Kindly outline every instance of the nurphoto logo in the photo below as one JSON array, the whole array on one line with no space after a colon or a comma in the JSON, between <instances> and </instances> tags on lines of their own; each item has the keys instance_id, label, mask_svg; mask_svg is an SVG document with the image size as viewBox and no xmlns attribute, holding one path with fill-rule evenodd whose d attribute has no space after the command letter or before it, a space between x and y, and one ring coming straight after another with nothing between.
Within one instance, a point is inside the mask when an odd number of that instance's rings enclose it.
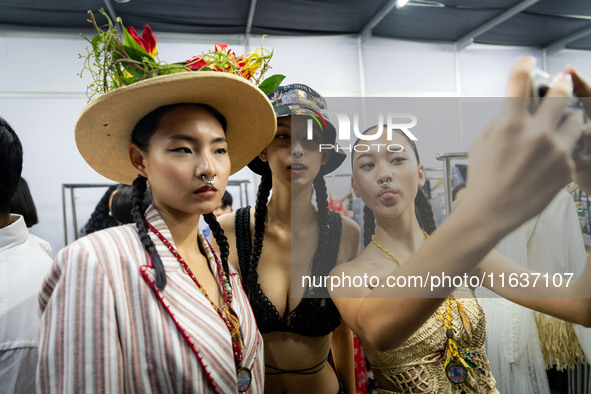
<instances>
[{"instance_id":1,"label":"nurphoto logo","mask_svg":"<svg viewBox=\"0 0 591 394\"><path fill-rule=\"evenodd\" d=\"M417 117L409 113L389 113L384 117L383 113L378 113L378 125L383 125L386 127L377 128L375 133L371 134L363 134L359 127L359 116L357 113L353 114L353 122L351 122L349 115L342 112L329 112L337 118L337 134L340 141L351 141L351 130L356 139L367 141L371 141L379 139L385 131L388 140L392 140L393 130L401 130L411 141L418 141L417 137L409 130L417 124ZM366 152L373 148L377 148L378 152L382 147L391 152L400 152L404 148L399 144L357 144L355 145L319 144L319 151L326 150L344 150L359 152ZM308 119L307 124L307 140L313 140L313 119Z\"/></svg>"}]
</instances>

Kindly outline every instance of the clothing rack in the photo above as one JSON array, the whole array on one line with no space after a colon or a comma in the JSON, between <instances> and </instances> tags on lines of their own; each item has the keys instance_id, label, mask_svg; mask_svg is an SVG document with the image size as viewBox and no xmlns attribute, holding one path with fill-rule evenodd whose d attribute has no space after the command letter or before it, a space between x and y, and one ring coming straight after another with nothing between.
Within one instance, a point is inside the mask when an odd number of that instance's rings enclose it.
<instances>
[{"instance_id":1,"label":"clothing rack","mask_svg":"<svg viewBox=\"0 0 591 394\"><path fill-rule=\"evenodd\" d=\"M249 204L248 190L248 185L250 182L250 180L244 179L240 180L228 180L227 185L228 186L235 186L239 187L240 207L248 206ZM243 196L246 203L246 205L243 204Z\"/></svg>"},{"instance_id":2,"label":"clothing rack","mask_svg":"<svg viewBox=\"0 0 591 394\"><path fill-rule=\"evenodd\" d=\"M67 225L66 190L70 190L70 196L72 215L72 220L74 235L74 240L78 239L77 216L76 212L75 195L75 189L82 188L89 188L108 187L117 185L113 183L95 184L78 184L62 184L62 202L63 214L64 236L64 245L68 245L68 227Z\"/></svg>"},{"instance_id":3,"label":"clothing rack","mask_svg":"<svg viewBox=\"0 0 591 394\"><path fill-rule=\"evenodd\" d=\"M436 159L444 162L443 173L445 192L446 208L446 212L448 216L452 209L452 181L451 160L462 160L468 158L468 152L452 152L450 153L439 153L436 155Z\"/></svg>"}]
</instances>

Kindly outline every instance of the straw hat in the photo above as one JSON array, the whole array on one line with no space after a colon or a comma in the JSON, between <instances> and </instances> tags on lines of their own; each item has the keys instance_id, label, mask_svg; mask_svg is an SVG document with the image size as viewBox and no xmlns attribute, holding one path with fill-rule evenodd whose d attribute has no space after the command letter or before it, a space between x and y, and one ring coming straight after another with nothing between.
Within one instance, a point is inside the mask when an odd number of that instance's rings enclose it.
<instances>
[{"instance_id":1,"label":"straw hat","mask_svg":"<svg viewBox=\"0 0 591 394\"><path fill-rule=\"evenodd\" d=\"M276 130L276 120L273 108L266 95L252 83L241 77L228 73L212 71L200 71L178 73L155 77L113 90L96 98L85 107L80 116L75 127L75 137L77 146L81 154L88 164L100 174L118 183L131 184L137 176L137 171L132 167L128 154L132 131L141 118L159 107L172 104L195 103L208 105L217 110L227 121L226 136L231 163L231 173L235 173L247 164L271 142Z\"/></svg>"}]
</instances>

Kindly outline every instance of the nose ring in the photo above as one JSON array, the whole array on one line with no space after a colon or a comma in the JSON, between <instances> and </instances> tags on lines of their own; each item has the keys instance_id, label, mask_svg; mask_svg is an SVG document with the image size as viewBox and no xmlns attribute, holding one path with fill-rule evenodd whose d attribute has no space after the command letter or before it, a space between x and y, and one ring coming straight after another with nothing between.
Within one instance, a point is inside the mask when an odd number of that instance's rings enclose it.
<instances>
[{"instance_id":1,"label":"nose ring","mask_svg":"<svg viewBox=\"0 0 591 394\"><path fill-rule=\"evenodd\" d=\"M213 178L211 180L207 179L206 175L203 174L201 177L204 182L205 182L206 186L211 187L214 185L215 177L214 175Z\"/></svg>"},{"instance_id":2,"label":"nose ring","mask_svg":"<svg viewBox=\"0 0 591 394\"><path fill-rule=\"evenodd\" d=\"M382 188L386 188L389 183L391 182L391 178L389 177L385 180L379 180L377 181L378 185Z\"/></svg>"},{"instance_id":3,"label":"nose ring","mask_svg":"<svg viewBox=\"0 0 591 394\"><path fill-rule=\"evenodd\" d=\"M302 163L303 159L303 153L295 154L297 153L292 153L292 159L294 163L298 164Z\"/></svg>"}]
</instances>

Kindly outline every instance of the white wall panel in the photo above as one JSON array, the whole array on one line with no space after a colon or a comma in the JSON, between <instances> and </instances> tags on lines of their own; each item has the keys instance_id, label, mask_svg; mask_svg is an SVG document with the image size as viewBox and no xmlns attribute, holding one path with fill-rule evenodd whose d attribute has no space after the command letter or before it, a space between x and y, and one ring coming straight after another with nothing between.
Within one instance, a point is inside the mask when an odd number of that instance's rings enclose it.
<instances>
[{"instance_id":1,"label":"white wall panel","mask_svg":"<svg viewBox=\"0 0 591 394\"><path fill-rule=\"evenodd\" d=\"M274 56L272 60L272 68L267 75L282 74L287 77L282 84L297 83L305 83L325 96L348 96L360 94L358 51L357 39L339 36L331 37L270 37L264 38L264 48L274 49ZM250 45L252 49L260 45L260 38L251 38Z\"/></svg>"},{"instance_id":2,"label":"white wall panel","mask_svg":"<svg viewBox=\"0 0 591 394\"><path fill-rule=\"evenodd\" d=\"M73 35L69 38L0 37L0 94L4 92L48 92L69 93L73 92L84 93L89 79L87 74L83 80L78 76L84 64L78 56L79 52L84 54L87 43L82 37Z\"/></svg>"},{"instance_id":3,"label":"white wall panel","mask_svg":"<svg viewBox=\"0 0 591 394\"><path fill-rule=\"evenodd\" d=\"M368 96L379 95L411 94L415 95L422 93L430 95L456 95L456 90L453 45L449 44L437 44L373 38L366 41L363 46L363 61L365 72L366 90Z\"/></svg>"},{"instance_id":4,"label":"white wall panel","mask_svg":"<svg viewBox=\"0 0 591 394\"><path fill-rule=\"evenodd\" d=\"M543 68L542 57L542 51L529 48L507 48L479 46L469 47L459 52L459 64L461 95L467 97L485 97L489 96L498 97L504 96L509 72L514 63L519 56L528 55L534 56L537 60L538 67Z\"/></svg>"}]
</instances>

